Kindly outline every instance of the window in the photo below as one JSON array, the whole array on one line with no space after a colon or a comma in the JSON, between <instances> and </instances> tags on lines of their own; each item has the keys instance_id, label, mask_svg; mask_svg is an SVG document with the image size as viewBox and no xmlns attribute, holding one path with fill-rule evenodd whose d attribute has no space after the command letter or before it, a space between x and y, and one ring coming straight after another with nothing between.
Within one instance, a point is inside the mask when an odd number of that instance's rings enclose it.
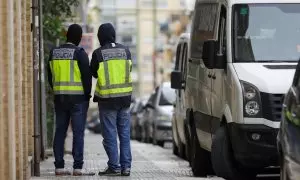
<instances>
[{"instance_id":1,"label":"window","mask_svg":"<svg viewBox=\"0 0 300 180\"><path fill-rule=\"evenodd\" d=\"M181 53L181 46L182 48L181 44L178 44L176 52L176 57L175 66L175 70L179 70L179 65Z\"/></svg>"},{"instance_id":2,"label":"window","mask_svg":"<svg viewBox=\"0 0 300 180\"><path fill-rule=\"evenodd\" d=\"M121 9L124 8L130 8L132 9L136 7L136 0L116 0L117 7ZM113 0L109 0L111 1Z\"/></svg>"},{"instance_id":3,"label":"window","mask_svg":"<svg viewBox=\"0 0 300 180\"><path fill-rule=\"evenodd\" d=\"M114 1L110 0L102 0L101 3L101 8L105 9L110 8L115 8L115 5Z\"/></svg>"},{"instance_id":4,"label":"window","mask_svg":"<svg viewBox=\"0 0 300 180\"><path fill-rule=\"evenodd\" d=\"M187 67L188 51L188 45L186 44L184 44L183 53L182 66L182 70L181 70L184 82L186 80L187 74Z\"/></svg>"},{"instance_id":5,"label":"window","mask_svg":"<svg viewBox=\"0 0 300 180\"><path fill-rule=\"evenodd\" d=\"M300 18L300 4L238 4L233 6L233 51L233 60L236 62L295 62L299 60L300 54L300 28L298 22Z\"/></svg>"},{"instance_id":6,"label":"window","mask_svg":"<svg viewBox=\"0 0 300 180\"><path fill-rule=\"evenodd\" d=\"M157 8L163 9L168 7L168 1L166 0L157 0L156 4L157 6Z\"/></svg>"},{"instance_id":7,"label":"window","mask_svg":"<svg viewBox=\"0 0 300 180\"><path fill-rule=\"evenodd\" d=\"M202 57L202 50L204 41L208 40L209 39L214 39L214 36L216 28L216 22L218 10L218 4L212 3L199 3L196 8L196 10L194 18L191 41L191 57L194 58L201 59Z\"/></svg>"},{"instance_id":8,"label":"window","mask_svg":"<svg viewBox=\"0 0 300 180\"><path fill-rule=\"evenodd\" d=\"M153 0L140 0L140 7L145 8L152 8L153 6Z\"/></svg>"},{"instance_id":9,"label":"window","mask_svg":"<svg viewBox=\"0 0 300 180\"><path fill-rule=\"evenodd\" d=\"M218 52L217 52L221 57L223 54L225 58L226 52L226 8L223 6L222 5L221 10L219 24L219 30L218 39L218 43L219 47L218 48Z\"/></svg>"}]
</instances>

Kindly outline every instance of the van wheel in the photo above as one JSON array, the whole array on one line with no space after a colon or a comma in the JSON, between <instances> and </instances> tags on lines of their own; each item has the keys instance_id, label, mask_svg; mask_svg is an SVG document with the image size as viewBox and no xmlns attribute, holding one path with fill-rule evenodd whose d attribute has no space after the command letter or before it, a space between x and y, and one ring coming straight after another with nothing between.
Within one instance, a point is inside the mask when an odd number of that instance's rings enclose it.
<instances>
[{"instance_id":1,"label":"van wheel","mask_svg":"<svg viewBox=\"0 0 300 180\"><path fill-rule=\"evenodd\" d=\"M156 130L155 125L153 125L152 132L152 144L154 145L158 145L158 143L156 137Z\"/></svg>"},{"instance_id":2,"label":"van wheel","mask_svg":"<svg viewBox=\"0 0 300 180\"><path fill-rule=\"evenodd\" d=\"M252 173L251 171L245 171L241 168L237 168L237 163L235 162L229 138L228 137L227 130L225 126L221 126L217 131L213 140L212 145L212 155L211 153L212 165L214 170L217 176L224 177L222 178L233 180L255 180L256 176L256 173Z\"/></svg>"},{"instance_id":3,"label":"van wheel","mask_svg":"<svg viewBox=\"0 0 300 180\"><path fill-rule=\"evenodd\" d=\"M210 174L213 174L211 166L210 153L202 148L201 148L197 137L196 130L197 129L193 128L191 140L191 166L194 176L199 177L205 177Z\"/></svg>"}]
</instances>

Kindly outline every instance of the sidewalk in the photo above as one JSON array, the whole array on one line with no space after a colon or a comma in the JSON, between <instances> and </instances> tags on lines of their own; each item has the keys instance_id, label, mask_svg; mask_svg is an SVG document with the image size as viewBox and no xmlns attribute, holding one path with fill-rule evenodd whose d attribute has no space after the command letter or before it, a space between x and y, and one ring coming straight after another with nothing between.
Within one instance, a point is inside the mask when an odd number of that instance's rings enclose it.
<instances>
[{"instance_id":1,"label":"sidewalk","mask_svg":"<svg viewBox=\"0 0 300 180\"><path fill-rule=\"evenodd\" d=\"M193 179L191 170L187 162L173 155L170 148L163 148L149 144L140 143L136 141L132 141L131 145L132 149L133 160L131 176L129 177L101 177L97 175L93 176L79 177L74 177L70 176L64 177L55 177L54 174L53 157L51 157L45 161L41 163L41 177L32 177L31 180L56 180L60 179L64 180L79 179L87 180L96 179L158 179L162 180L173 179ZM106 167L107 157L103 148L102 143L102 135L97 135L87 132L85 139L85 161L84 168L94 171L97 173L100 169L104 169ZM65 155L66 167L71 170L73 161L71 154ZM71 152L71 143L72 135L69 135L66 141L67 151Z\"/></svg>"}]
</instances>

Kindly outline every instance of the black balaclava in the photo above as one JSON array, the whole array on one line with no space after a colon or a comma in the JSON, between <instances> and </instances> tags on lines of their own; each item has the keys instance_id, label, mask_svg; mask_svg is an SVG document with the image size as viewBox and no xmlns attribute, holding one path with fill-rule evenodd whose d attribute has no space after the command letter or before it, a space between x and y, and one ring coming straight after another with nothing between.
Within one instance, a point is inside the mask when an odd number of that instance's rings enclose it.
<instances>
[{"instance_id":1,"label":"black balaclava","mask_svg":"<svg viewBox=\"0 0 300 180\"><path fill-rule=\"evenodd\" d=\"M110 43L115 43L116 33L114 28L112 24L110 23L106 23L101 25L100 26L98 30L98 34L97 34L99 42L100 42L101 46L103 46Z\"/></svg>"},{"instance_id":2,"label":"black balaclava","mask_svg":"<svg viewBox=\"0 0 300 180\"><path fill-rule=\"evenodd\" d=\"M73 24L69 26L67 34L67 42L69 42L75 44L77 46L78 46L81 40L82 36L82 29L80 25L76 24Z\"/></svg>"}]
</instances>

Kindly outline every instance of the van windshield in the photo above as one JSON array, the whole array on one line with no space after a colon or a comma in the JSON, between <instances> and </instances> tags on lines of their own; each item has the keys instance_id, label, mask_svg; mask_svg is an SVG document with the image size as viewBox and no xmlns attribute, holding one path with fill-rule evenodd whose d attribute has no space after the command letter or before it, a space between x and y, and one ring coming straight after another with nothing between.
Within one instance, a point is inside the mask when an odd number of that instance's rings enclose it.
<instances>
[{"instance_id":1,"label":"van windshield","mask_svg":"<svg viewBox=\"0 0 300 180\"><path fill-rule=\"evenodd\" d=\"M233 44L234 62L294 62L299 60L300 56L300 4L238 4L233 7Z\"/></svg>"}]
</instances>

